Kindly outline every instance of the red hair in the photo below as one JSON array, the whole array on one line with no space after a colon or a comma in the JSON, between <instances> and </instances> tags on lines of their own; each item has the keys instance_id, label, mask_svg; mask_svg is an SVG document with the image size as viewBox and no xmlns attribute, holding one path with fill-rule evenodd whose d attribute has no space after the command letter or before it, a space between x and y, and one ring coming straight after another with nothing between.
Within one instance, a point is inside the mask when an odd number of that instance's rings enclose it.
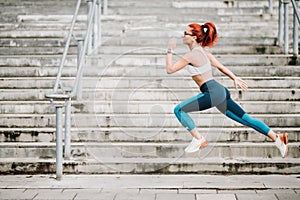
<instances>
[{"instance_id":1,"label":"red hair","mask_svg":"<svg viewBox=\"0 0 300 200\"><path fill-rule=\"evenodd\" d=\"M213 47L218 38L218 36L216 28L213 22L206 22L206 23L202 25L196 24L192 24L188 25L188 26L193 29L191 31L193 35L197 37L196 41L201 44L202 47L207 47L205 46L212 47Z\"/></svg>"}]
</instances>

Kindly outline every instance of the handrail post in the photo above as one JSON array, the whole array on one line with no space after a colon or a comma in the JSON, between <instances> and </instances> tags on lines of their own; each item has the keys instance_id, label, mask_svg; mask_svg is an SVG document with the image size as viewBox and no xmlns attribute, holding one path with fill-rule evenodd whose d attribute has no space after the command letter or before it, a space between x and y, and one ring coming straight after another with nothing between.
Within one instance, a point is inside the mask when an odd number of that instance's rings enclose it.
<instances>
[{"instance_id":1,"label":"handrail post","mask_svg":"<svg viewBox=\"0 0 300 200\"><path fill-rule=\"evenodd\" d=\"M279 14L278 19L278 45L281 46L282 46L283 42L283 4L282 0L278 0L279 3L278 8L278 16Z\"/></svg>"},{"instance_id":2,"label":"handrail post","mask_svg":"<svg viewBox=\"0 0 300 200\"><path fill-rule=\"evenodd\" d=\"M287 54L288 54L289 46L289 35L288 20L289 22L288 17L289 17L288 14L288 7L289 1L285 0L284 0L283 4L284 2L284 53Z\"/></svg>"},{"instance_id":3,"label":"handrail post","mask_svg":"<svg viewBox=\"0 0 300 200\"><path fill-rule=\"evenodd\" d=\"M80 69L79 68L79 64L80 66L83 50L84 41L85 40L81 39L76 42L78 42L77 51L77 73ZM73 88L78 91L77 94L76 98L77 100L81 100L82 98L82 91L81 78L79 81L78 88Z\"/></svg>"},{"instance_id":4,"label":"handrail post","mask_svg":"<svg viewBox=\"0 0 300 200\"><path fill-rule=\"evenodd\" d=\"M93 0L96 1L94 14L93 21L94 24L93 29L93 50L96 54L97 52L98 40L99 33L97 32L99 31L98 26L99 25L98 20L99 20L98 11L99 3L98 3L99 1L97 0Z\"/></svg>"},{"instance_id":5,"label":"handrail post","mask_svg":"<svg viewBox=\"0 0 300 200\"><path fill-rule=\"evenodd\" d=\"M87 42L88 46L87 44L87 54L91 54L92 50L92 34L94 34L90 31L86 41L84 42ZM92 0L87 0L88 9L87 13L88 11L87 26L88 26L90 22L90 20L92 20L94 19L91 19L92 11Z\"/></svg>"},{"instance_id":6,"label":"handrail post","mask_svg":"<svg viewBox=\"0 0 300 200\"><path fill-rule=\"evenodd\" d=\"M65 130L64 147L64 156L66 159L70 159L71 155L71 121L71 96L68 97L70 98L65 99ZM70 91L66 91L68 95L71 93L71 89Z\"/></svg>"},{"instance_id":7,"label":"handrail post","mask_svg":"<svg viewBox=\"0 0 300 200\"><path fill-rule=\"evenodd\" d=\"M273 12L273 0L269 0L269 13L272 14Z\"/></svg>"},{"instance_id":8,"label":"handrail post","mask_svg":"<svg viewBox=\"0 0 300 200\"><path fill-rule=\"evenodd\" d=\"M102 43L102 36L101 21L101 13L102 5L101 0L97 0L98 5L98 9L95 11L98 13L98 17L97 19L98 27L97 25L98 29L98 41L99 39L98 44L100 47Z\"/></svg>"},{"instance_id":9,"label":"handrail post","mask_svg":"<svg viewBox=\"0 0 300 200\"><path fill-rule=\"evenodd\" d=\"M63 156L62 139L62 109L63 105L56 105L56 178L57 180L61 180L62 179L63 167Z\"/></svg>"},{"instance_id":10,"label":"handrail post","mask_svg":"<svg viewBox=\"0 0 300 200\"><path fill-rule=\"evenodd\" d=\"M103 14L106 15L107 15L108 5L108 0L103 0Z\"/></svg>"},{"instance_id":11,"label":"handrail post","mask_svg":"<svg viewBox=\"0 0 300 200\"><path fill-rule=\"evenodd\" d=\"M293 54L294 56L298 56L299 51L298 47L299 37L298 39L299 35L298 30L300 21L298 21L297 11L296 9L298 7L298 3L299 2L295 1L293 3L296 8L295 8L294 7L293 22Z\"/></svg>"}]
</instances>

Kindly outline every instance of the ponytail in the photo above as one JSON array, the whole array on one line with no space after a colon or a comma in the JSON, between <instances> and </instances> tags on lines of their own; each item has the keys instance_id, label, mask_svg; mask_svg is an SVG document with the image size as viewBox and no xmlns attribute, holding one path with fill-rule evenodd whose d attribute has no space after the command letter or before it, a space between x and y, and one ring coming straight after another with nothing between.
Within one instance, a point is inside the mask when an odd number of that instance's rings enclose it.
<instances>
[{"instance_id":1,"label":"ponytail","mask_svg":"<svg viewBox=\"0 0 300 200\"><path fill-rule=\"evenodd\" d=\"M195 24L191 24L188 26L192 28L192 33L197 37L196 41L203 47L213 47L216 42L218 38L218 36L216 28L213 22L208 22L203 25Z\"/></svg>"}]
</instances>

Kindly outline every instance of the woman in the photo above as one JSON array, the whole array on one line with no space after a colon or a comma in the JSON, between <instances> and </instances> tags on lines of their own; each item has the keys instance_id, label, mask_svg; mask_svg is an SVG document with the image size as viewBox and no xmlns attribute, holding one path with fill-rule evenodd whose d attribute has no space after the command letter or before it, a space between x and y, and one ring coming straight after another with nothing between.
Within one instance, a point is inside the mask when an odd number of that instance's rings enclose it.
<instances>
[{"instance_id":1,"label":"woman","mask_svg":"<svg viewBox=\"0 0 300 200\"><path fill-rule=\"evenodd\" d=\"M192 119L187 112L200 111L210 108L215 107L228 117L244 125L248 126L265 135L274 141L282 156L285 157L288 151L288 134L277 134L273 131L263 122L248 115L230 96L229 90L213 79L212 72L212 66L216 67L219 70L233 80L236 88L240 87L243 90L247 90L248 87L246 82L236 76L228 69L219 62L205 47L213 47L218 38L218 37L215 25L211 22L208 22L203 25L195 24L190 24L186 29L182 38L184 44L185 44L189 47L190 51L177 61L178 62L173 63L172 58L173 51L176 46L176 41L171 39L168 45L168 48L166 61L167 73L171 74L184 68L191 74L192 78L200 88L201 93L181 103L175 107L174 112L180 123L189 131L193 138L190 144L186 147L185 152L190 153L195 152L207 145L207 143L204 137L200 135Z\"/></svg>"}]
</instances>

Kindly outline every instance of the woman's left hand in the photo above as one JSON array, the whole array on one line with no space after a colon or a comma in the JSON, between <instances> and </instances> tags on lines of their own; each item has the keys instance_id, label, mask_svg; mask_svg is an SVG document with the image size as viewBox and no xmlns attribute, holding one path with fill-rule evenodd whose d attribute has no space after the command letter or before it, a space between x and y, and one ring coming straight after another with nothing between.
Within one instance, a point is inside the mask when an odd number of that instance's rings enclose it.
<instances>
[{"instance_id":1,"label":"woman's left hand","mask_svg":"<svg viewBox=\"0 0 300 200\"><path fill-rule=\"evenodd\" d=\"M238 77L234 79L234 84L236 88L236 89L240 88L245 91L248 89L248 86L246 82L240 78L239 79Z\"/></svg>"}]
</instances>

